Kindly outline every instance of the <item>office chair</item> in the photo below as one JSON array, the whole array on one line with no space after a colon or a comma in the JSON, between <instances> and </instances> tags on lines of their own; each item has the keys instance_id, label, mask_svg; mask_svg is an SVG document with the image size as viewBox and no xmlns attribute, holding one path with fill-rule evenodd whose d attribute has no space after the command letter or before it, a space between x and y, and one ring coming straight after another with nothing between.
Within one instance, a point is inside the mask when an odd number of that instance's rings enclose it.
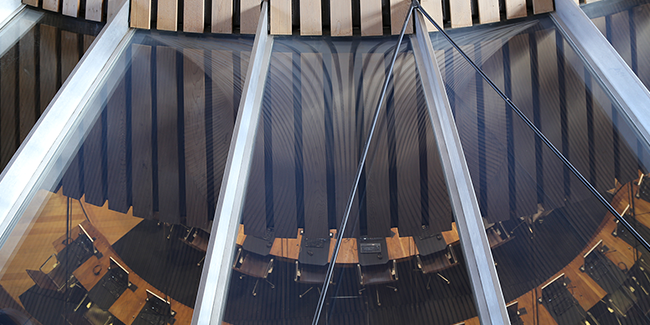
<instances>
[{"instance_id":1,"label":"office chair","mask_svg":"<svg viewBox=\"0 0 650 325\"><path fill-rule=\"evenodd\" d=\"M306 291L299 295L299 299L303 297L315 287L320 294L320 287L326 279L328 266L327 264L323 266L319 265L300 264L297 259L295 262L296 271L294 281L300 283L307 284L311 285Z\"/></svg>"},{"instance_id":2,"label":"office chair","mask_svg":"<svg viewBox=\"0 0 650 325\"><path fill-rule=\"evenodd\" d=\"M62 289L66 284L67 277L65 267L58 260L56 254L52 254L39 268L38 270L33 270L27 269L26 271L30 277L40 288L58 291ZM47 266L52 267L47 273L42 269ZM49 263L54 256L53 264ZM70 274L71 274L73 270L69 270Z\"/></svg>"},{"instance_id":3,"label":"office chair","mask_svg":"<svg viewBox=\"0 0 650 325\"><path fill-rule=\"evenodd\" d=\"M357 269L359 277L359 281L362 288L358 291L360 295L365 290L367 286L373 286L384 285L398 280L398 277L395 260L391 260L389 263L377 265L370 265L362 266L361 264L357 264ZM375 289L377 305L382 306L379 298L379 292ZM387 285L385 286L397 292L397 287Z\"/></svg>"},{"instance_id":4,"label":"office chair","mask_svg":"<svg viewBox=\"0 0 650 325\"><path fill-rule=\"evenodd\" d=\"M499 222L494 224L490 227L486 229L488 240L491 248L493 249L506 243L514 238L514 236L511 236L509 232L505 228L502 223L503 222Z\"/></svg>"},{"instance_id":5,"label":"office chair","mask_svg":"<svg viewBox=\"0 0 650 325\"><path fill-rule=\"evenodd\" d=\"M421 270L423 274L435 273L443 280L448 284L450 284L449 280L443 276L438 272L449 268L458 264L458 260L452 247L452 245L447 245L446 250L441 251L433 254L421 256L422 255L416 255L417 266ZM429 277L426 287L430 290L430 284L431 278Z\"/></svg>"},{"instance_id":6,"label":"office chair","mask_svg":"<svg viewBox=\"0 0 650 325\"><path fill-rule=\"evenodd\" d=\"M210 234L206 232L199 228L193 227L188 229L185 237L179 239L180 241L198 251L205 253L207 252L208 243ZM196 265L200 267L205 259L204 255L201 260Z\"/></svg>"},{"instance_id":7,"label":"office chair","mask_svg":"<svg viewBox=\"0 0 650 325\"><path fill-rule=\"evenodd\" d=\"M271 287L272 289L276 288L274 284L267 280L268 275L272 273L274 259L269 255L263 256L243 250L239 246L233 266L233 269L241 273L240 279L243 279L244 275L246 275L257 278L255 285L252 292L253 297L257 295L256 289L260 279L264 279Z\"/></svg>"}]
</instances>

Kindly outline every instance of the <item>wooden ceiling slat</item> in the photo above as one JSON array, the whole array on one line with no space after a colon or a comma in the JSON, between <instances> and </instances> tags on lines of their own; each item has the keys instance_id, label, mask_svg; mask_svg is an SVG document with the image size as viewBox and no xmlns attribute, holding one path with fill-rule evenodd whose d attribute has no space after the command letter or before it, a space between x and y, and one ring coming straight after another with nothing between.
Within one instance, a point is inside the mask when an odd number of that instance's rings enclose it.
<instances>
[{"instance_id":1,"label":"wooden ceiling slat","mask_svg":"<svg viewBox=\"0 0 650 325\"><path fill-rule=\"evenodd\" d=\"M86 8L85 19L93 21L101 21L102 19L103 12L102 11L103 5L103 1L101 0L87 0L86 3Z\"/></svg>"},{"instance_id":2,"label":"wooden ceiling slat","mask_svg":"<svg viewBox=\"0 0 650 325\"><path fill-rule=\"evenodd\" d=\"M73 17L78 17L79 13L79 0L63 0L63 3L62 14L65 15Z\"/></svg>"},{"instance_id":3,"label":"wooden ceiling slat","mask_svg":"<svg viewBox=\"0 0 650 325\"><path fill-rule=\"evenodd\" d=\"M434 20L439 26L443 27L443 8L441 0L422 0L421 5L425 10ZM436 29L432 23L427 20L426 22L427 30L430 32L436 31Z\"/></svg>"},{"instance_id":4,"label":"wooden ceiling slat","mask_svg":"<svg viewBox=\"0 0 650 325\"><path fill-rule=\"evenodd\" d=\"M506 14L507 19L512 19L516 18L525 17L527 14L526 1L524 0L505 0Z\"/></svg>"},{"instance_id":5,"label":"wooden ceiling slat","mask_svg":"<svg viewBox=\"0 0 650 325\"><path fill-rule=\"evenodd\" d=\"M404 21L408 13L410 6L411 1L407 0L390 0L391 24L391 35L399 35L401 31ZM407 34L413 34L413 21L412 18L405 32Z\"/></svg>"},{"instance_id":6,"label":"wooden ceiling slat","mask_svg":"<svg viewBox=\"0 0 650 325\"><path fill-rule=\"evenodd\" d=\"M274 35L290 35L292 32L292 5L291 0L275 0L270 3L270 33Z\"/></svg>"},{"instance_id":7,"label":"wooden ceiling slat","mask_svg":"<svg viewBox=\"0 0 650 325\"><path fill-rule=\"evenodd\" d=\"M183 31L186 32L202 33L204 30L205 0L184 0L183 25Z\"/></svg>"},{"instance_id":8,"label":"wooden ceiling slat","mask_svg":"<svg viewBox=\"0 0 650 325\"><path fill-rule=\"evenodd\" d=\"M383 35L382 12L381 0L360 0L361 32L361 36L376 36Z\"/></svg>"},{"instance_id":9,"label":"wooden ceiling slat","mask_svg":"<svg viewBox=\"0 0 650 325\"><path fill-rule=\"evenodd\" d=\"M157 29L161 30L176 31L178 23L178 0L158 0L157 25Z\"/></svg>"},{"instance_id":10,"label":"wooden ceiling slat","mask_svg":"<svg viewBox=\"0 0 650 325\"><path fill-rule=\"evenodd\" d=\"M322 35L322 23L321 4L321 0L300 0L300 35Z\"/></svg>"},{"instance_id":11,"label":"wooden ceiling slat","mask_svg":"<svg viewBox=\"0 0 650 325\"><path fill-rule=\"evenodd\" d=\"M212 8L211 29L212 33L232 34L233 16L233 0L212 0Z\"/></svg>"},{"instance_id":12,"label":"wooden ceiling slat","mask_svg":"<svg viewBox=\"0 0 650 325\"><path fill-rule=\"evenodd\" d=\"M499 2L494 0L478 0L479 23L482 24L494 22L498 22L500 19Z\"/></svg>"},{"instance_id":13,"label":"wooden ceiling slat","mask_svg":"<svg viewBox=\"0 0 650 325\"><path fill-rule=\"evenodd\" d=\"M241 0L240 5L240 34L255 34L260 13L260 0Z\"/></svg>"},{"instance_id":14,"label":"wooden ceiling slat","mask_svg":"<svg viewBox=\"0 0 650 325\"><path fill-rule=\"evenodd\" d=\"M46 10L58 12L59 4L59 0L43 0L42 8ZM35 0L33 0L37 3L39 1ZM24 2L27 1L31 1L29 0L24 0Z\"/></svg>"},{"instance_id":15,"label":"wooden ceiling slat","mask_svg":"<svg viewBox=\"0 0 650 325\"><path fill-rule=\"evenodd\" d=\"M349 36L353 35L352 12L352 6L350 0L330 0L330 27L332 36Z\"/></svg>"},{"instance_id":16,"label":"wooden ceiling slat","mask_svg":"<svg viewBox=\"0 0 650 325\"><path fill-rule=\"evenodd\" d=\"M135 28L150 29L151 11L151 0L132 0L131 5L131 19L130 26Z\"/></svg>"},{"instance_id":17,"label":"wooden ceiling slat","mask_svg":"<svg viewBox=\"0 0 650 325\"><path fill-rule=\"evenodd\" d=\"M454 0L450 2L450 13L451 27L453 28L466 27L472 25L471 0Z\"/></svg>"},{"instance_id":18,"label":"wooden ceiling slat","mask_svg":"<svg viewBox=\"0 0 650 325\"><path fill-rule=\"evenodd\" d=\"M534 14L539 14L553 11L554 9L554 4L553 0L533 0L533 10Z\"/></svg>"}]
</instances>

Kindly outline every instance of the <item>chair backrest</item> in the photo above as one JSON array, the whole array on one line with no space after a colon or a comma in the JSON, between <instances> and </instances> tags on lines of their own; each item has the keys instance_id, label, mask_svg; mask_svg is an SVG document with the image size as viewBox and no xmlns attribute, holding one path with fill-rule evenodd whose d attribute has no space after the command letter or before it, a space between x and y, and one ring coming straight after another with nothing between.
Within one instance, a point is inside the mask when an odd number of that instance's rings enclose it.
<instances>
[{"instance_id":1,"label":"chair backrest","mask_svg":"<svg viewBox=\"0 0 650 325\"><path fill-rule=\"evenodd\" d=\"M272 272L274 259L270 255L262 256L239 248L233 265L233 269L246 275L259 278L266 278Z\"/></svg>"},{"instance_id":2,"label":"chair backrest","mask_svg":"<svg viewBox=\"0 0 650 325\"><path fill-rule=\"evenodd\" d=\"M357 264L357 269L359 277L360 284L364 286L367 285L378 285L393 282L398 280L398 276L396 266L396 261L392 259L389 263L377 265L362 266L361 264Z\"/></svg>"},{"instance_id":3,"label":"chair backrest","mask_svg":"<svg viewBox=\"0 0 650 325\"><path fill-rule=\"evenodd\" d=\"M432 254L424 256L418 255L416 257L418 268L425 274L434 272L438 272L451 267L459 263L457 259L452 245L448 245L446 250L442 251Z\"/></svg>"},{"instance_id":4,"label":"chair backrest","mask_svg":"<svg viewBox=\"0 0 650 325\"><path fill-rule=\"evenodd\" d=\"M295 262L296 268L295 278L294 279L296 282L308 284L323 284L327 275L328 264L323 266L319 265L312 265L301 263L296 260Z\"/></svg>"}]
</instances>

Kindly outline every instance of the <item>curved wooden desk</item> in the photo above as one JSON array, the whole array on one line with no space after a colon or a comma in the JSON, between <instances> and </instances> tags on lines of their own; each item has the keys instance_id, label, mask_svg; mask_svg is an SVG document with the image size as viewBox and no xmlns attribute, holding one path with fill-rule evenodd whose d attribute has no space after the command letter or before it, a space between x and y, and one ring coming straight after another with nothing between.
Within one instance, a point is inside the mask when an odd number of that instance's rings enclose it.
<instances>
[{"instance_id":1,"label":"curved wooden desk","mask_svg":"<svg viewBox=\"0 0 650 325\"><path fill-rule=\"evenodd\" d=\"M541 296L541 289L562 273L571 280L571 293L586 312L603 299L608 294L586 273L579 270L584 263L584 255L601 240L610 248L606 256L616 265L625 264L628 268L635 264L635 249L622 239L612 235L617 226L615 217L608 211L599 227L585 247L569 264L538 286L509 303L517 301L520 309L524 307L528 313L519 316L525 324L558 324L548 311L538 300ZM636 193L638 188L636 180L628 184L618 187L611 204L619 213L624 212L630 204L629 192ZM650 226L650 203L632 196L634 200L636 214L640 216L636 219L647 227ZM466 321L466 324L478 323L478 317Z\"/></svg>"},{"instance_id":2,"label":"curved wooden desk","mask_svg":"<svg viewBox=\"0 0 650 325\"><path fill-rule=\"evenodd\" d=\"M393 236L386 239L388 254L390 260L398 260L411 257L419 254L418 250L412 237L400 237L398 228L392 228ZM299 256L301 240L302 240L301 229L298 229L298 233L296 238L275 238L269 254L282 258L297 260ZM356 238L343 238L336 264L358 264L357 242ZM460 240L457 232L455 223L452 223L452 230L441 233L448 244L455 244ZM241 223L239 229L236 244L242 246L246 237L244 233L244 227ZM330 240L329 261L331 261L332 256L336 242L335 234L337 230L330 230L334 234Z\"/></svg>"},{"instance_id":3,"label":"curved wooden desk","mask_svg":"<svg viewBox=\"0 0 650 325\"><path fill-rule=\"evenodd\" d=\"M94 255L73 272L73 274L83 287L89 291L95 286L108 271L110 261L109 257L112 257L119 263L129 271L129 281L138 288L134 291L127 289L110 308L108 311L121 321L127 325L131 325L146 302L147 295L146 291L147 289L164 298L165 294L152 286L134 272L124 263L113 249L106 238L88 221L81 222L81 224L92 238L94 238L94 244L97 250L102 253L102 257L98 259ZM191 324L193 309L179 302L169 298L172 310L176 312L175 318L177 324ZM62 243L65 238L65 236L55 242L55 246L59 252L63 245L58 243ZM99 265L99 273L95 275L93 271Z\"/></svg>"}]
</instances>

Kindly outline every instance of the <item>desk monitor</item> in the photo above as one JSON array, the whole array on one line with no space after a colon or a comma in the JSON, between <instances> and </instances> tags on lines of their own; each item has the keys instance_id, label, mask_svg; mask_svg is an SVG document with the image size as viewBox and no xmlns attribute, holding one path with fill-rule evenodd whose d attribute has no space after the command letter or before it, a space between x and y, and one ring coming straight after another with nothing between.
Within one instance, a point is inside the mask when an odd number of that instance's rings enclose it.
<instances>
[{"instance_id":1,"label":"desk monitor","mask_svg":"<svg viewBox=\"0 0 650 325\"><path fill-rule=\"evenodd\" d=\"M598 248L599 252L600 251L600 247L602 243L602 238L598 243L593 246L588 252L583 255L583 257L585 260L586 261L591 258L594 258L589 256L595 256L596 254L591 255L593 251Z\"/></svg>"},{"instance_id":2,"label":"desk monitor","mask_svg":"<svg viewBox=\"0 0 650 325\"><path fill-rule=\"evenodd\" d=\"M563 287L564 285L564 281L565 273L562 273L549 282L541 288L542 292L548 287L552 285L557 283L562 285Z\"/></svg>"},{"instance_id":3,"label":"desk monitor","mask_svg":"<svg viewBox=\"0 0 650 325\"><path fill-rule=\"evenodd\" d=\"M116 261L113 257L109 257L110 261L109 269L113 280L124 286L128 286L129 284L129 272Z\"/></svg>"},{"instance_id":4,"label":"desk monitor","mask_svg":"<svg viewBox=\"0 0 650 325\"><path fill-rule=\"evenodd\" d=\"M159 315L166 316L174 316L175 313L171 310L171 305L169 301L159 296L151 291L147 289L146 291L147 295L147 301L148 309Z\"/></svg>"},{"instance_id":5,"label":"desk monitor","mask_svg":"<svg viewBox=\"0 0 650 325\"><path fill-rule=\"evenodd\" d=\"M93 238L92 238L81 224L79 224L79 228L81 229L81 233L80 233L78 238L77 238L88 250L93 252L93 254L97 254L97 250L94 245L94 241Z\"/></svg>"}]
</instances>

